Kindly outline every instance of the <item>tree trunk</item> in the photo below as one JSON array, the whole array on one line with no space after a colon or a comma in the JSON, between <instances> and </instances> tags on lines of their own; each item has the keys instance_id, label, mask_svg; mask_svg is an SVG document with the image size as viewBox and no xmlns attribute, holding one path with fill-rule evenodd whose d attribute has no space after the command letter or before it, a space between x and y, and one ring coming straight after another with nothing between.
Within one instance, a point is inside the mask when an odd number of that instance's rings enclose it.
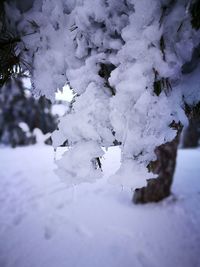
<instances>
[{"instance_id":1,"label":"tree trunk","mask_svg":"<svg viewBox=\"0 0 200 267\"><path fill-rule=\"evenodd\" d=\"M190 118L189 120L189 124L185 131L184 130L183 141L183 148L194 148L198 146L200 138L200 119L195 117L196 118Z\"/></svg>"},{"instance_id":2,"label":"tree trunk","mask_svg":"<svg viewBox=\"0 0 200 267\"><path fill-rule=\"evenodd\" d=\"M133 196L133 202L137 204L140 203L157 202L169 196L171 192L171 187L173 179L174 171L175 171L176 163L177 150L179 142L181 130L182 128L180 127L177 132L175 139L160 146L155 149L155 152L157 156L157 160L149 164L148 169L154 173L158 174L158 178L147 179L147 185L148 186L136 189Z\"/></svg>"}]
</instances>

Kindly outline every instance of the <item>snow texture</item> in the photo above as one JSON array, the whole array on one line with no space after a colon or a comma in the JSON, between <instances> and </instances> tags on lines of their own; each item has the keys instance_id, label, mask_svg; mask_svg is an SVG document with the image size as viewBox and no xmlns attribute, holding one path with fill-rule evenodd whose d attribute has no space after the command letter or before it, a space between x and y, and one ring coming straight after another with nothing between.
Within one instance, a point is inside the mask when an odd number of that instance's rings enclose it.
<instances>
[{"instance_id":1,"label":"snow texture","mask_svg":"<svg viewBox=\"0 0 200 267\"><path fill-rule=\"evenodd\" d=\"M134 205L131 201L132 191L115 186L108 186L107 177L113 174L118 169L120 162L120 151L118 147L110 148L105 154L103 162L104 178L93 184L86 183L70 189L53 173L56 166L53 160L54 151L50 146L37 145L14 149L1 147L0 161L0 267L7 267L107 267L186 267L200 267L199 253L200 243L200 186L199 179L200 167L199 163L200 157L200 150L178 150L178 163L173 186L173 195L159 204ZM56 159L60 158L64 148L59 148L56 154Z\"/></svg>"},{"instance_id":2,"label":"snow texture","mask_svg":"<svg viewBox=\"0 0 200 267\"><path fill-rule=\"evenodd\" d=\"M193 56L194 49L199 45L200 39L199 31L192 28L189 9L191 1L183 0L174 1L164 0L132 0L122 1L110 0L104 1L100 0L68 1L62 0L54 1L50 0L42 1L35 0L31 9L22 13L13 5L6 5L7 14L17 23L18 31L23 34L23 44L28 52L24 52L24 58L34 66L32 73L35 91L36 94L43 94L53 99L57 90L69 83L75 95L71 110L60 120L59 129L53 134L54 146L58 146L67 140L70 146L82 146L84 141L88 146L86 158L93 160L93 153L97 159L101 157L101 147L110 147L116 139L122 143L121 150L121 165L116 175L116 182L119 181L123 185L137 186L145 183L148 173L146 167L151 160L155 160L155 147L172 140L177 132L169 126L173 122L187 124L187 119L184 112L184 102L196 104L200 99L199 88L195 81L200 79L198 74L184 75L182 68ZM68 160L71 156L66 156L62 166L58 163L62 169L70 170L76 165L81 165L79 153L73 156L74 161ZM85 173L91 172L90 177L94 176L94 180L99 177L99 170L91 167L91 161L85 167ZM66 181L73 182L73 175L66 171ZM161 91L155 92L154 81L162 86ZM141 179L138 179L138 173L143 167ZM80 153L79 149L72 148L74 152Z\"/></svg>"}]
</instances>

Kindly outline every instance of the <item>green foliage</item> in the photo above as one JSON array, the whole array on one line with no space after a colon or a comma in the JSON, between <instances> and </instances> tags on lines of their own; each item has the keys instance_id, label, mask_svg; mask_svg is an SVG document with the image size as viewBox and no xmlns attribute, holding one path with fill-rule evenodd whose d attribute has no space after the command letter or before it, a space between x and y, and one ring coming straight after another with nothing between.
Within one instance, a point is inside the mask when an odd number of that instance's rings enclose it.
<instances>
[{"instance_id":1,"label":"green foliage","mask_svg":"<svg viewBox=\"0 0 200 267\"><path fill-rule=\"evenodd\" d=\"M29 70L29 66L28 65L22 57L22 51L20 51L19 46L18 44L21 42L21 38L17 32L10 27L9 21L5 14L4 9L4 3L5 1L0 0L0 88L12 77L17 77L15 76L21 77L26 75L25 73Z\"/></svg>"},{"instance_id":2,"label":"green foliage","mask_svg":"<svg viewBox=\"0 0 200 267\"><path fill-rule=\"evenodd\" d=\"M57 125L56 117L51 114L51 102L43 96L38 99L34 99L31 95L27 96L21 77L12 77L4 84L0 91L0 143L10 145L14 147L20 145L26 145L31 144L36 142L33 132L34 128L38 128L45 134L51 132L55 130ZM27 127L26 131L20 127L20 123L24 122Z\"/></svg>"},{"instance_id":3,"label":"green foliage","mask_svg":"<svg viewBox=\"0 0 200 267\"><path fill-rule=\"evenodd\" d=\"M56 118L51 113L51 103L43 96L36 100L31 96L26 94L26 89L24 86L22 79L29 76L30 68L27 62L23 59L22 54L25 48L22 44L20 35L15 30L11 29L10 25L4 11L4 4L2 0L0 0L0 143L6 144L14 147L18 145L25 145L35 143L36 139L33 133L34 128L39 128L44 133L51 132L56 129L57 123ZM40 27L33 21L29 21L34 32ZM19 123L23 123L29 128L26 130L22 129Z\"/></svg>"},{"instance_id":4,"label":"green foliage","mask_svg":"<svg viewBox=\"0 0 200 267\"><path fill-rule=\"evenodd\" d=\"M1 33L0 42L0 87L2 87L7 80L12 76L17 73L21 73L22 71L20 60L20 54L17 55L16 48L16 43L20 41L21 40L17 37L8 32L3 32L5 33Z\"/></svg>"},{"instance_id":5,"label":"green foliage","mask_svg":"<svg viewBox=\"0 0 200 267\"><path fill-rule=\"evenodd\" d=\"M153 69L155 77L154 79L153 88L154 93L158 96L160 95L163 90L166 94L172 89L171 86L170 82L168 78L160 78L159 75L158 71L154 69Z\"/></svg>"},{"instance_id":6,"label":"green foliage","mask_svg":"<svg viewBox=\"0 0 200 267\"><path fill-rule=\"evenodd\" d=\"M195 2L191 4L190 8L191 20L192 27L196 30L199 30L200 28L200 0L196 0Z\"/></svg>"},{"instance_id":7,"label":"green foliage","mask_svg":"<svg viewBox=\"0 0 200 267\"><path fill-rule=\"evenodd\" d=\"M163 56L163 60L166 61L165 52L165 41L163 35L162 35L160 39L160 49L161 51Z\"/></svg>"},{"instance_id":8,"label":"green foliage","mask_svg":"<svg viewBox=\"0 0 200 267\"><path fill-rule=\"evenodd\" d=\"M116 89L112 87L109 82L109 78L111 73L116 67L112 64L108 64L100 63L100 69L98 75L99 73L99 76L105 80L105 83L104 84L106 88L108 88L112 96L114 96L116 94L115 90Z\"/></svg>"},{"instance_id":9,"label":"green foliage","mask_svg":"<svg viewBox=\"0 0 200 267\"><path fill-rule=\"evenodd\" d=\"M158 97L162 91L162 87L161 80L157 80L159 81L154 81L153 88L154 86L154 92Z\"/></svg>"}]
</instances>

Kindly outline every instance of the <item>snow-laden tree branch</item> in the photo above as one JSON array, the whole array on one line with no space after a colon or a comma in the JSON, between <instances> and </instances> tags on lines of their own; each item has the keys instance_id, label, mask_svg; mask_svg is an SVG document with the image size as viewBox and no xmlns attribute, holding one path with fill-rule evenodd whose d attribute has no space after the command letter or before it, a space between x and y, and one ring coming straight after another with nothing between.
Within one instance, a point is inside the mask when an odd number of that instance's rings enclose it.
<instances>
[{"instance_id":1,"label":"snow-laden tree branch","mask_svg":"<svg viewBox=\"0 0 200 267\"><path fill-rule=\"evenodd\" d=\"M179 124L188 124L184 109L185 104L194 105L200 101L200 67L197 62L195 68L190 72L192 58L199 58L194 54L200 43L199 20L194 9L198 1L175 0L89 0L77 1L73 0L41 1L35 0L31 9L22 13L15 7L11 5L5 5L8 16L12 17L12 26L17 25L17 30L21 35L22 41L21 46L24 58L33 66L31 70L35 93L40 94L53 98L57 88L62 88L67 82L76 94L70 113L60 120L59 129L52 135L56 145L61 145L67 138L70 148L58 163L60 175L70 184L77 184L84 181L91 182L100 177L101 173L95 161L103 155L102 147L111 147L116 140L121 143L121 167L114 176L109 179L114 183L119 183L126 186L134 187L144 185L147 178L152 177L146 167L150 161L155 160L155 148L174 139L177 131L172 125Z\"/></svg>"}]
</instances>

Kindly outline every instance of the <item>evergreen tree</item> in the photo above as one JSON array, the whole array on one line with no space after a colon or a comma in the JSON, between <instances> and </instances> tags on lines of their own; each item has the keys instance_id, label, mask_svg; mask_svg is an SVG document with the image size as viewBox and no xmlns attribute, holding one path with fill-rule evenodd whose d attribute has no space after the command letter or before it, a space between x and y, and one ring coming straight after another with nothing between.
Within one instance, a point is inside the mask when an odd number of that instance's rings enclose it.
<instances>
[{"instance_id":1,"label":"evergreen tree","mask_svg":"<svg viewBox=\"0 0 200 267\"><path fill-rule=\"evenodd\" d=\"M30 69L21 55L20 49L19 47L22 40L16 28L13 28L4 11L4 1L0 1L1 10L0 11L0 143L7 144L12 146L32 144L36 142L36 139L33 133L34 128L39 128L44 133L51 132L56 129L56 118L51 113L51 101L42 96L37 100L33 98L23 85L23 79L28 77L27 74ZM22 123L26 124L27 129L23 129L21 122Z\"/></svg>"},{"instance_id":2,"label":"evergreen tree","mask_svg":"<svg viewBox=\"0 0 200 267\"><path fill-rule=\"evenodd\" d=\"M53 98L57 89L68 83L76 94L76 99L72 104L71 111L59 121L58 130L54 132L53 137L54 144L60 145L67 140L70 147L68 151L58 163L58 173L65 179L67 184L77 184L83 182L91 182L102 176L99 160L104 153L101 147L108 147L116 143L121 144L121 165L118 171L110 178L111 182L130 187L134 189L145 185L147 180L147 188L137 189L134 199L135 202L157 201L169 195L174 169L179 136L183 126L187 124L187 105L192 109L200 102L199 85L200 87L199 70L200 22L199 0L188 1L184 0L125 0L121 1L111 0L93 0L91 6L91 0L77 1L73 0L45 1L39 1L35 0L29 10L24 11L17 5L6 5L7 16L12 19L12 25L16 26L18 32L23 33L23 49L22 54L26 64L32 66L31 72L35 93L41 93Z\"/></svg>"},{"instance_id":3,"label":"evergreen tree","mask_svg":"<svg viewBox=\"0 0 200 267\"><path fill-rule=\"evenodd\" d=\"M36 142L36 138L33 133L35 128L39 128L45 134L54 131L56 128L56 119L51 113L51 105L50 101L43 96L38 99L34 99L30 94L24 87L22 80L18 77L11 77L6 82L0 90L0 143L10 145L13 147L20 145L24 145L33 144ZM25 128L22 126L25 125Z\"/></svg>"}]
</instances>

